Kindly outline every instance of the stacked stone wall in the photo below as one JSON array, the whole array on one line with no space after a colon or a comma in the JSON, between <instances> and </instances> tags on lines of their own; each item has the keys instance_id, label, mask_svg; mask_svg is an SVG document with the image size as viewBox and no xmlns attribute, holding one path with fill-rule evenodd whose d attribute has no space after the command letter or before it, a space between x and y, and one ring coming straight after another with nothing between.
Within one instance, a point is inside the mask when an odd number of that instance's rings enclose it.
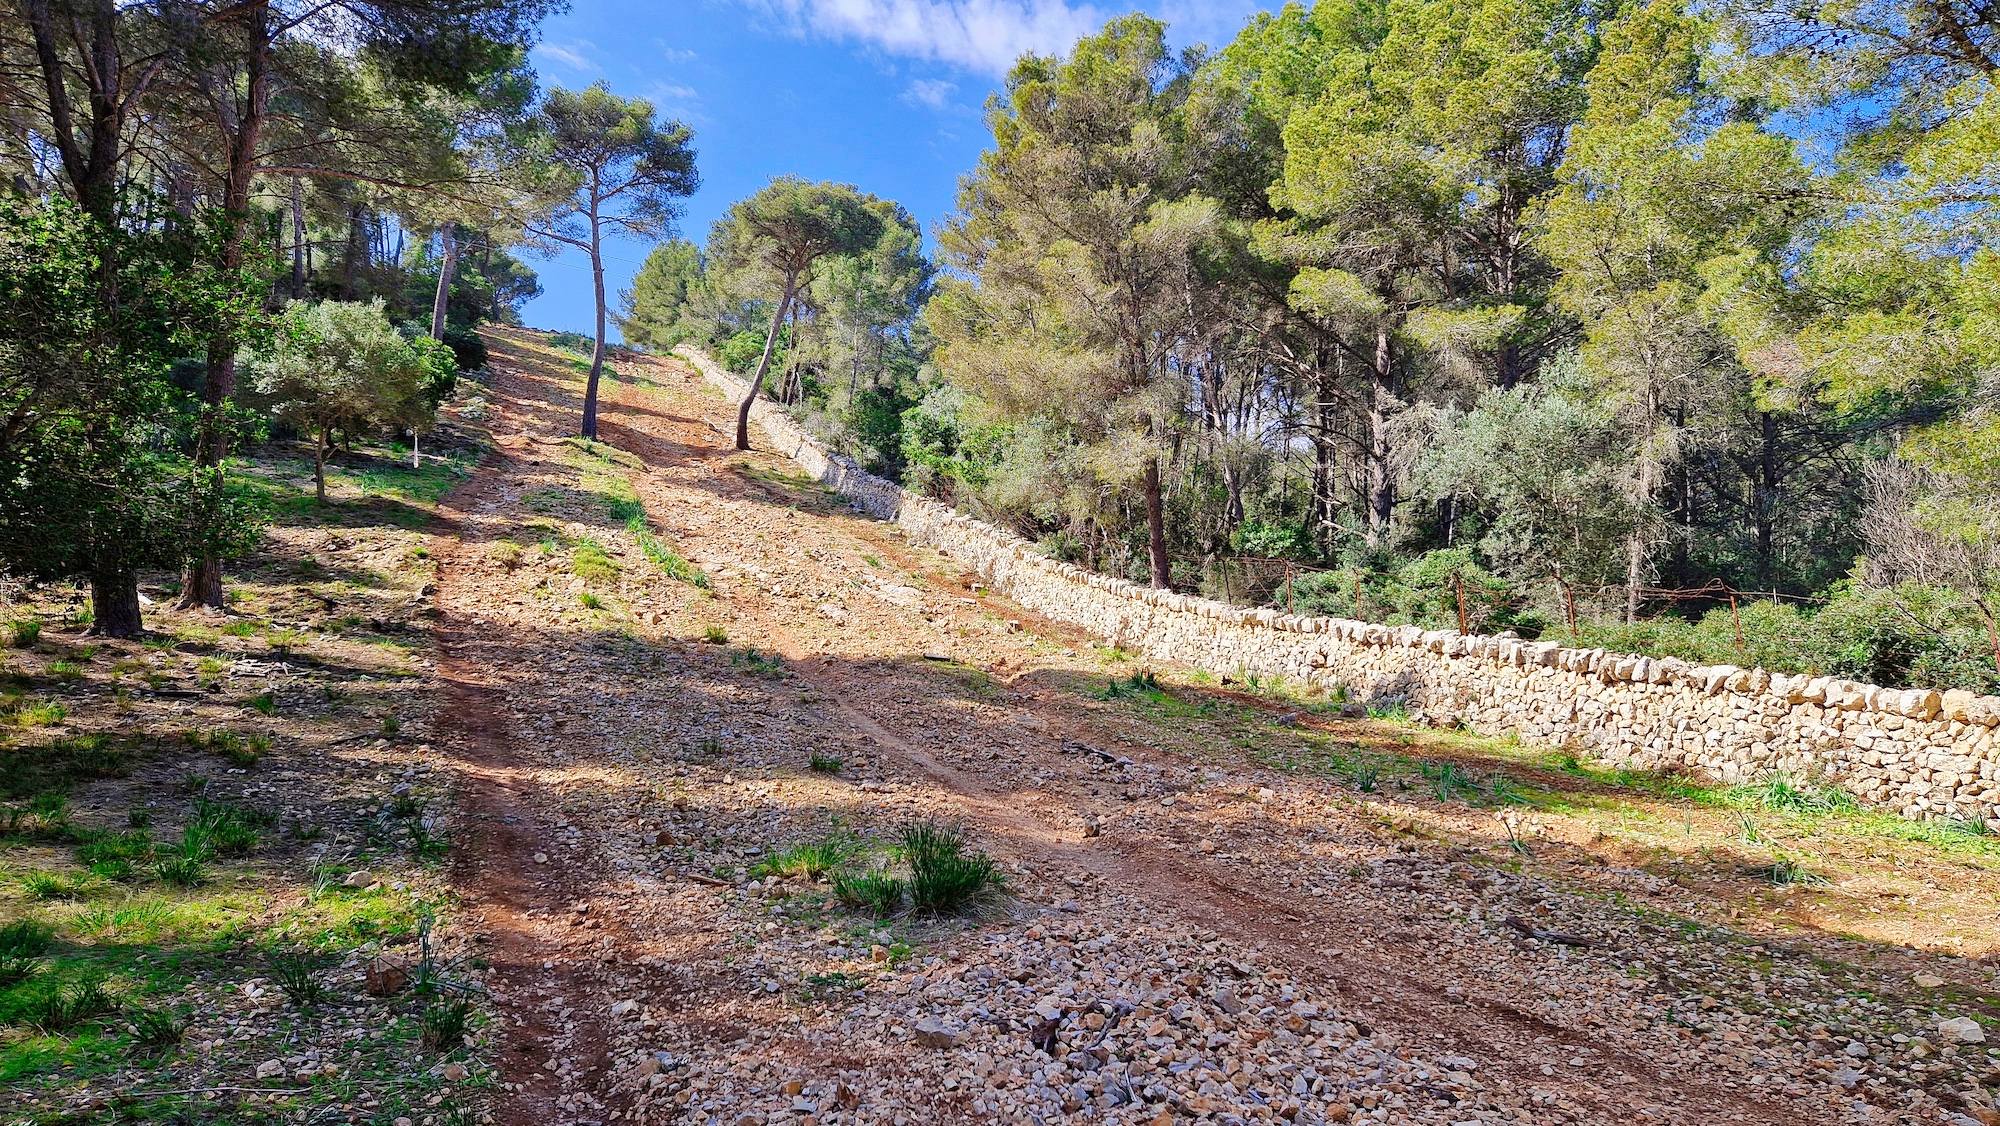
<instances>
[{"instance_id":1,"label":"stacked stone wall","mask_svg":"<svg viewBox=\"0 0 2000 1126\"><path fill-rule=\"evenodd\" d=\"M1570 747L1607 762L1647 769L1688 770L1731 783L1778 773L1836 783L1867 804L1915 818L1978 818L2000 831L2000 699L1959 692L1885 688L1842 680L1562 647L1558 644L1283 614L1148 588L1049 559L1020 537L879 478L812 438L777 406L760 401L752 414L785 455L871 516L899 523L913 541L934 547L981 574L991 587L1031 610L1073 624L1123 648L1223 675L1277 677L1322 688L1342 686L1363 702L1400 701L1434 721L1547 746ZM677 351L713 386L736 400L747 384L685 344Z\"/></svg>"}]
</instances>

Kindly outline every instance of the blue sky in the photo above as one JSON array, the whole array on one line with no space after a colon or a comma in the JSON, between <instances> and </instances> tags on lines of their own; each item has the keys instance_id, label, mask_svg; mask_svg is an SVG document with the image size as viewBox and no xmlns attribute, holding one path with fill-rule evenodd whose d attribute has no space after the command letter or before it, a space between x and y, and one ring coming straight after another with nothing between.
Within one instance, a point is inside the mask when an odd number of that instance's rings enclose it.
<instances>
[{"instance_id":1,"label":"blue sky","mask_svg":"<svg viewBox=\"0 0 2000 1126\"><path fill-rule=\"evenodd\" d=\"M628 0L574 0L571 11L546 23L533 57L544 84L578 88L602 79L619 95L649 97L664 116L677 117L693 128L703 186L688 204L681 232L698 243L728 205L782 173L850 183L905 205L929 229L952 208L956 182L990 140L982 119L982 105L1023 50L1057 53L1126 8L1049 0L683 0L677 4ZM574 251L549 259L530 257L546 292L522 311L529 326L589 333L593 317L587 257ZM1170 23L1174 43L1225 44L1252 14L1271 5L1247 0L1165 0L1139 6ZM607 279L612 292L627 285L650 246L622 242L607 247Z\"/></svg>"}]
</instances>

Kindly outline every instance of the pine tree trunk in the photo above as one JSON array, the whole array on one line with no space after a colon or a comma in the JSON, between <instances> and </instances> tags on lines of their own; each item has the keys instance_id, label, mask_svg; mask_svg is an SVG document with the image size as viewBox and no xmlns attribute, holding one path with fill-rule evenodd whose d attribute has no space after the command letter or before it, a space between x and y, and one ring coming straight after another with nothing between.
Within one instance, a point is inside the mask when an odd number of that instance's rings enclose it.
<instances>
[{"instance_id":1,"label":"pine tree trunk","mask_svg":"<svg viewBox=\"0 0 2000 1126\"><path fill-rule=\"evenodd\" d=\"M325 475L325 466L330 446L330 427L322 427L319 432L315 447L315 459L314 466L317 502L322 505L326 503Z\"/></svg>"},{"instance_id":2,"label":"pine tree trunk","mask_svg":"<svg viewBox=\"0 0 2000 1126\"><path fill-rule=\"evenodd\" d=\"M736 438L736 450L750 450L748 428L751 411L770 365L779 329L794 296L793 279L787 278L779 307L774 313L758 368L750 383L748 392L739 404Z\"/></svg>"},{"instance_id":3,"label":"pine tree trunk","mask_svg":"<svg viewBox=\"0 0 2000 1126\"><path fill-rule=\"evenodd\" d=\"M430 335L435 340L442 341L447 322L451 280L457 265L459 253L454 224L446 223L441 230L442 266L433 304ZM601 354L603 330L602 295L602 273L600 264L597 271L599 299L599 349Z\"/></svg>"},{"instance_id":4,"label":"pine tree trunk","mask_svg":"<svg viewBox=\"0 0 2000 1126\"><path fill-rule=\"evenodd\" d=\"M599 385L605 351L606 319L606 295L595 200L593 198L592 211L591 256L594 286L596 338L585 392L581 433L584 438L594 441L597 437L597 413Z\"/></svg>"},{"instance_id":5,"label":"pine tree trunk","mask_svg":"<svg viewBox=\"0 0 2000 1126\"><path fill-rule=\"evenodd\" d=\"M93 573L90 577L93 622L89 631L93 636L123 638L138 638L144 633L138 594L137 577L133 572L113 572Z\"/></svg>"},{"instance_id":6,"label":"pine tree trunk","mask_svg":"<svg viewBox=\"0 0 2000 1126\"><path fill-rule=\"evenodd\" d=\"M350 206L347 243L342 272L341 299L345 301L354 301L358 293L359 270L368 251L368 241L365 235L364 208L357 202Z\"/></svg>"},{"instance_id":7,"label":"pine tree trunk","mask_svg":"<svg viewBox=\"0 0 2000 1126\"><path fill-rule=\"evenodd\" d=\"M219 264L224 274L242 267L251 232L250 195L257 169L261 130L269 112L269 56L273 37L269 0L258 0L246 7L239 21L249 42L245 60L245 94L234 132L230 139L223 205L228 216ZM197 446L201 465L219 468L227 454L228 434L222 413L236 390L235 339L226 329L209 343L204 391L206 414ZM206 556L184 571L182 594L175 607L223 609L220 561Z\"/></svg>"},{"instance_id":8,"label":"pine tree trunk","mask_svg":"<svg viewBox=\"0 0 2000 1126\"><path fill-rule=\"evenodd\" d=\"M1378 330L1369 412L1369 483L1368 540L1371 548L1387 547L1397 494L1394 465L1394 446L1390 432L1392 412L1399 402L1395 393L1392 340L1387 329Z\"/></svg>"},{"instance_id":9,"label":"pine tree trunk","mask_svg":"<svg viewBox=\"0 0 2000 1126\"><path fill-rule=\"evenodd\" d=\"M1159 589L1171 589L1171 568L1165 539L1161 476L1157 457L1147 459L1144 471L1145 504L1148 528L1148 542L1152 586Z\"/></svg>"},{"instance_id":10,"label":"pine tree trunk","mask_svg":"<svg viewBox=\"0 0 2000 1126\"><path fill-rule=\"evenodd\" d=\"M294 174L292 178L290 203L292 224L292 274L291 285L292 297L296 300L304 300L306 295L306 269L305 244L306 228L303 208L301 176Z\"/></svg>"}]
</instances>

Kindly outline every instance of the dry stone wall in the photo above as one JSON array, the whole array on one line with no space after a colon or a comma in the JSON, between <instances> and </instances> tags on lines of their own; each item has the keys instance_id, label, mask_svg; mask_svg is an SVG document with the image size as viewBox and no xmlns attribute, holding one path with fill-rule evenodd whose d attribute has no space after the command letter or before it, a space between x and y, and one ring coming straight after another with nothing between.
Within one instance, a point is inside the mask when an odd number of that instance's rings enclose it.
<instances>
[{"instance_id":1,"label":"dry stone wall","mask_svg":"<svg viewBox=\"0 0 2000 1126\"><path fill-rule=\"evenodd\" d=\"M1779 773L1837 783L1869 805L1916 818L1977 818L2000 832L2000 698L1885 688L1841 680L1561 647L1557 644L1282 614L1147 588L1048 559L1024 539L867 473L807 434L776 406L760 401L752 414L788 457L872 516L900 524L912 540L934 547L982 574L991 586L1029 609L1075 625L1124 648L1221 674L1276 676L1322 688L1343 685L1361 701L1400 701L1432 721L1541 745L1571 747L1608 762L1639 767L1690 770L1733 783ZM736 400L747 384L685 344L677 351L713 386Z\"/></svg>"}]
</instances>

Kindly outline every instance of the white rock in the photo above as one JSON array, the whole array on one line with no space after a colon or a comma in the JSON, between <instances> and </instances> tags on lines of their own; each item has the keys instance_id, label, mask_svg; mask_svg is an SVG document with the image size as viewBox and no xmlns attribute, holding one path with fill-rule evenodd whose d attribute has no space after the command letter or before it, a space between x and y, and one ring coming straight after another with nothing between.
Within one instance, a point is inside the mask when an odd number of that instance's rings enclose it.
<instances>
[{"instance_id":1,"label":"white rock","mask_svg":"<svg viewBox=\"0 0 2000 1126\"><path fill-rule=\"evenodd\" d=\"M373 886L380 881L373 873L367 870L358 870L351 873L342 881L345 887L357 889L365 889Z\"/></svg>"},{"instance_id":2,"label":"white rock","mask_svg":"<svg viewBox=\"0 0 2000 1126\"><path fill-rule=\"evenodd\" d=\"M1967 1044L1984 1043L1986 1038L1983 1028L1979 1022L1969 1017L1957 1017L1940 1021L1937 1027L1939 1034L1948 1042Z\"/></svg>"},{"instance_id":3,"label":"white rock","mask_svg":"<svg viewBox=\"0 0 2000 1126\"><path fill-rule=\"evenodd\" d=\"M284 1064L280 1060L272 1059L259 1064L256 1070L256 1078L263 1079L282 1077L285 1073Z\"/></svg>"}]
</instances>

